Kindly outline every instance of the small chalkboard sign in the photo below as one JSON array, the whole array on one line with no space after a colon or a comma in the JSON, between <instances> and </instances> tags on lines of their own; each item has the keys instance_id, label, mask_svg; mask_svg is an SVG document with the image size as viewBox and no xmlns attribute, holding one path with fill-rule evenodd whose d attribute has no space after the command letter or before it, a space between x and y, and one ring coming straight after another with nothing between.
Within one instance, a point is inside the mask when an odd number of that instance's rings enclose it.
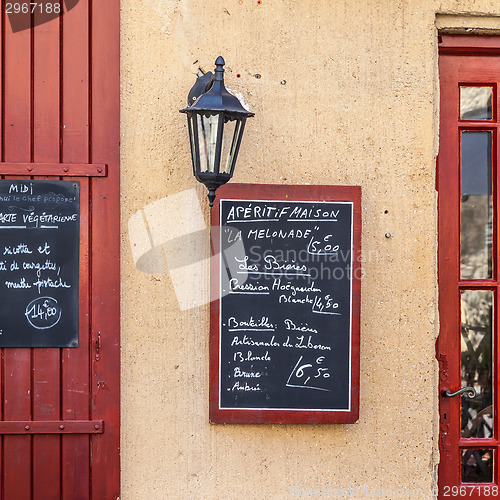
<instances>
[{"instance_id":1,"label":"small chalkboard sign","mask_svg":"<svg viewBox=\"0 0 500 500\"><path fill-rule=\"evenodd\" d=\"M214 250L212 273L210 418L213 423L352 423L357 421L359 410L359 335L361 191L358 187L247 185L226 185L218 191L218 200L213 209L212 243Z\"/></svg>"},{"instance_id":2,"label":"small chalkboard sign","mask_svg":"<svg viewBox=\"0 0 500 500\"><path fill-rule=\"evenodd\" d=\"M0 347L78 347L79 236L79 183L74 181L20 180L0 180Z\"/></svg>"}]
</instances>

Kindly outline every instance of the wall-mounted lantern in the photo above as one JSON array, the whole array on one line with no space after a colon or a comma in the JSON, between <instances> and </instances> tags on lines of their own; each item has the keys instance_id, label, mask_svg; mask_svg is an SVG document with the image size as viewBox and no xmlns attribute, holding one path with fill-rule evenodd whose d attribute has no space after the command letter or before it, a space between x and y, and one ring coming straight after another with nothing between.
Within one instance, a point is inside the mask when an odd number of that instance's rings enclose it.
<instances>
[{"instance_id":1,"label":"wall-mounted lantern","mask_svg":"<svg viewBox=\"0 0 500 500\"><path fill-rule=\"evenodd\" d=\"M225 61L220 55L215 62L215 76L210 72L198 78L188 97L188 107L179 111L187 114L193 167L193 173L198 181L206 185L209 191L208 196L211 208L215 197L215 190L230 180L233 174L236 161L244 130L246 119L255 115L243 107L238 99L227 91L224 85L223 77Z\"/></svg>"}]
</instances>

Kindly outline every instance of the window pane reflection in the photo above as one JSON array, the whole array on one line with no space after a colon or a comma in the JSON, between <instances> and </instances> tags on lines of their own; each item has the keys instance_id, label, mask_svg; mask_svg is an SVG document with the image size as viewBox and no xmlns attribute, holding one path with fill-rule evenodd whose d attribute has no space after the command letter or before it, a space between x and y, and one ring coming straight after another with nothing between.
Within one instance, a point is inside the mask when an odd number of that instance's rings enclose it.
<instances>
[{"instance_id":1,"label":"window pane reflection","mask_svg":"<svg viewBox=\"0 0 500 500\"><path fill-rule=\"evenodd\" d=\"M461 136L461 279L483 279L492 278L492 133L488 131L462 131Z\"/></svg>"},{"instance_id":2,"label":"window pane reflection","mask_svg":"<svg viewBox=\"0 0 500 500\"><path fill-rule=\"evenodd\" d=\"M461 395L461 420L462 438L488 438L493 436L492 377L492 338L493 292L485 290L468 290L461 293L461 381L462 387L471 386L476 390L476 396L472 399L465 395Z\"/></svg>"},{"instance_id":3,"label":"window pane reflection","mask_svg":"<svg viewBox=\"0 0 500 500\"><path fill-rule=\"evenodd\" d=\"M462 471L461 478L463 483L487 483L493 481L493 459L494 453L492 449L470 449L466 450L462 450Z\"/></svg>"},{"instance_id":4,"label":"window pane reflection","mask_svg":"<svg viewBox=\"0 0 500 500\"><path fill-rule=\"evenodd\" d=\"M492 120L492 101L493 91L492 87L462 86L460 89L460 118L466 120Z\"/></svg>"}]
</instances>

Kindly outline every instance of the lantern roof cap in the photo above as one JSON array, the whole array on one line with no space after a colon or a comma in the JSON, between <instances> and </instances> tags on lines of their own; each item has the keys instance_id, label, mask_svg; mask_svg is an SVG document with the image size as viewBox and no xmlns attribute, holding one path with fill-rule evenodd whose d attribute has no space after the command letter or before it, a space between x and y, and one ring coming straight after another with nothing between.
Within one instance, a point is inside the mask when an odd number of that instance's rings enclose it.
<instances>
[{"instance_id":1,"label":"lantern roof cap","mask_svg":"<svg viewBox=\"0 0 500 500\"><path fill-rule=\"evenodd\" d=\"M215 62L215 74L208 83L204 93L198 96L192 96L196 98L195 103L179 111L184 113L195 112L213 112L218 113L222 112L229 116L243 116L250 117L255 115L244 108L236 96L232 95L225 87L223 78L225 61L220 55ZM206 78L208 74L199 78ZM195 90L196 85L192 90Z\"/></svg>"}]
</instances>

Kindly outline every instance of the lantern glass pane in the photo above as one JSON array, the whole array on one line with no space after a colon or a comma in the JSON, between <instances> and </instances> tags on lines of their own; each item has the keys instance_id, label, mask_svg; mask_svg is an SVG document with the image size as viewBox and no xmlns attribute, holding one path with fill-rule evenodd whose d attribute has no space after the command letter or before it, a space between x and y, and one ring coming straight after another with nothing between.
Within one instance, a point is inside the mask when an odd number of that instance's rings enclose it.
<instances>
[{"instance_id":1,"label":"lantern glass pane","mask_svg":"<svg viewBox=\"0 0 500 500\"><path fill-rule=\"evenodd\" d=\"M204 116L198 115L197 119L198 131L199 152L200 156L200 172L215 172L215 162L217 139L217 132L219 124L219 115Z\"/></svg>"},{"instance_id":2,"label":"lantern glass pane","mask_svg":"<svg viewBox=\"0 0 500 500\"><path fill-rule=\"evenodd\" d=\"M190 142L192 158L193 170L193 176L195 173L196 157L195 142L193 129L193 125L194 117L188 115L187 119L188 121L188 126Z\"/></svg>"},{"instance_id":3,"label":"lantern glass pane","mask_svg":"<svg viewBox=\"0 0 500 500\"><path fill-rule=\"evenodd\" d=\"M221 157L221 165L220 172L222 173L231 174L235 150L240 127L240 120L232 120L225 123L224 128Z\"/></svg>"}]
</instances>

